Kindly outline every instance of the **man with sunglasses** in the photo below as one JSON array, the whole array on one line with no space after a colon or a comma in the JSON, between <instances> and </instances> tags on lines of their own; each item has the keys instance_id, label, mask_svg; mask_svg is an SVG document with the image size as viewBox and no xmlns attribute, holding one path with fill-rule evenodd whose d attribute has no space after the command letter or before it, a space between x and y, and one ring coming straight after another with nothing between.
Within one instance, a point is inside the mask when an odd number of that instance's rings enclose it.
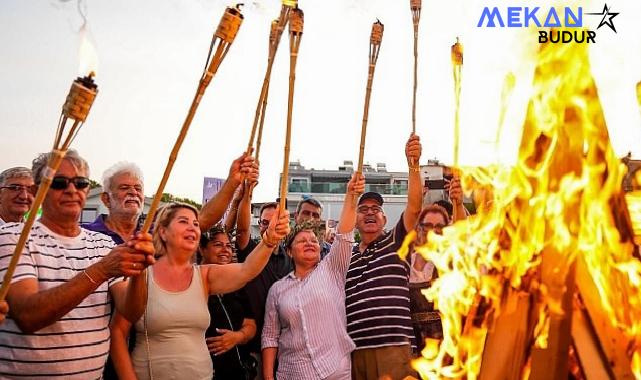
<instances>
[{"instance_id":1,"label":"man with sunglasses","mask_svg":"<svg viewBox=\"0 0 641 380\"><path fill-rule=\"evenodd\" d=\"M358 201L356 226L362 241L354 247L346 282L346 307L347 331L357 347L352 355L352 378L358 380L386 378L401 379L407 376L417 376L410 366L415 340L410 315L409 280L409 264L398 256L397 251L401 246L408 231L413 229L421 209L423 184L418 163L421 155L421 144L418 136L412 134L406 144L405 153L409 167L407 207L395 227L390 231L383 230L387 220L383 208L384 200L380 194L373 192L364 193Z\"/></svg>"},{"instance_id":2,"label":"man with sunglasses","mask_svg":"<svg viewBox=\"0 0 641 380\"><path fill-rule=\"evenodd\" d=\"M0 173L0 225L10 222L22 222L25 214L29 211L34 200L33 181L31 170L25 167L13 167Z\"/></svg>"},{"instance_id":3,"label":"man with sunglasses","mask_svg":"<svg viewBox=\"0 0 641 380\"><path fill-rule=\"evenodd\" d=\"M42 216L31 229L28 241L12 279L7 298L11 313L0 329L0 374L5 378L43 377L65 379L100 378L109 349L109 321L111 314L111 297L127 319L134 321L142 315L145 305L145 284L141 274L145 267L153 263L153 248L150 235L139 235L124 245L116 246L108 236L81 228L78 223L89 190L88 165L74 150L69 150L55 173L47 166L52 154L42 154L34 160L32 171L36 184L40 183L46 175L53 179L42 206ZM0 228L0 269L7 267L23 225L9 222ZM122 281L123 276L131 277L128 281ZM4 276L5 268L0 273Z\"/></svg>"}]
</instances>

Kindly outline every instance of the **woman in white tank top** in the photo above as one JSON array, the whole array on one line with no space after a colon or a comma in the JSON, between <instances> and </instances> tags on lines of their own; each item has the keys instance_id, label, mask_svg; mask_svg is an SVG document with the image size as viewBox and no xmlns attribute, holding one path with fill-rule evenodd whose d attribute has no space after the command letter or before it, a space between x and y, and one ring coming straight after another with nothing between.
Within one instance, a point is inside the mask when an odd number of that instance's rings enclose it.
<instances>
[{"instance_id":1,"label":"woman in white tank top","mask_svg":"<svg viewBox=\"0 0 641 380\"><path fill-rule=\"evenodd\" d=\"M213 374L211 361L205 341L205 332L210 323L207 305L208 295L226 293L239 289L258 274L266 264L275 245L289 233L289 216L287 210L275 215L261 242L244 262L225 265L193 265L192 258L198 247L201 233L198 222L198 211L191 205L172 203L163 208L157 215L155 223L154 242L156 253L162 255L147 273L148 292L146 312L136 324L137 338L133 354L133 369L138 379L169 379L210 380Z\"/></svg>"}]
</instances>

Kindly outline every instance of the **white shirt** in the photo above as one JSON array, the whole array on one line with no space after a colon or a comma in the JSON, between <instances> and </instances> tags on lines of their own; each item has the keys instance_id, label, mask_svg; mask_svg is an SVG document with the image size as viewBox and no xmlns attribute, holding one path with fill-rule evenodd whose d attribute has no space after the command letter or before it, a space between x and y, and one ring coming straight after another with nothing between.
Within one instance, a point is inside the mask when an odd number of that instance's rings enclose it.
<instances>
[{"instance_id":1,"label":"white shirt","mask_svg":"<svg viewBox=\"0 0 641 380\"><path fill-rule=\"evenodd\" d=\"M111 312L111 301L108 288L117 281L111 280L102 284L76 307L56 322L31 334L23 333L9 316L0 328L0 378L23 378L33 375L40 378L57 379L85 379L100 378L109 350L110 333L108 328ZM39 222L35 222L12 279L12 283L31 278L37 279L40 291L56 287L74 277L91 265L100 260L109 253L114 244L108 236L83 229L77 237L69 237L56 234ZM0 269L0 276L5 273L23 226L21 223L8 223L0 228Z\"/></svg>"}]
</instances>

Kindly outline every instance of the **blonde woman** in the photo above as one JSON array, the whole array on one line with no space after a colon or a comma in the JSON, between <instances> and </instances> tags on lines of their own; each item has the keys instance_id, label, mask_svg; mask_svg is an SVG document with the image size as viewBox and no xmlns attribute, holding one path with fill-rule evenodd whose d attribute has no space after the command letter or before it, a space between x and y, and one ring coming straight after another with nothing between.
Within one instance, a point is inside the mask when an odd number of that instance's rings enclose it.
<instances>
[{"instance_id":1,"label":"blonde woman","mask_svg":"<svg viewBox=\"0 0 641 380\"><path fill-rule=\"evenodd\" d=\"M204 334L210 323L207 301L209 295L231 292L239 289L260 272L268 261L269 256L278 242L289 233L289 215L287 211L275 213L261 242L244 262L224 265L194 265L191 258L198 248L201 233L198 221L198 211L192 206L173 202L162 209L156 219L154 235L154 247L161 256L153 267L148 268L147 279L147 289L148 293L146 311L142 318L136 322L136 344L132 356L133 370L137 379L170 379L181 378L193 380L205 379L210 380L213 374L212 365Z\"/></svg>"}]
</instances>

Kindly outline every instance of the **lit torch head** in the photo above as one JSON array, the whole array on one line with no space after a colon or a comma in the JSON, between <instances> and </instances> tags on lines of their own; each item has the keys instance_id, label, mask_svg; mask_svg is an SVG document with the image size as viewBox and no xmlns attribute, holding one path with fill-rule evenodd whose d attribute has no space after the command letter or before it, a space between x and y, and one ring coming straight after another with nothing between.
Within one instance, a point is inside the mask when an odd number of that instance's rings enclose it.
<instances>
[{"instance_id":1,"label":"lit torch head","mask_svg":"<svg viewBox=\"0 0 641 380\"><path fill-rule=\"evenodd\" d=\"M297 35L302 35L303 31L304 21L304 14L301 8L295 8L290 12L289 19L289 24L290 34Z\"/></svg>"},{"instance_id":2,"label":"lit torch head","mask_svg":"<svg viewBox=\"0 0 641 380\"><path fill-rule=\"evenodd\" d=\"M98 90L93 78L94 74L92 71L90 74L84 77L79 77L73 82L68 95L62 109L62 113L68 118L83 122L85 121L97 94Z\"/></svg>"},{"instance_id":3,"label":"lit torch head","mask_svg":"<svg viewBox=\"0 0 641 380\"><path fill-rule=\"evenodd\" d=\"M463 45L459 42L459 38L457 37L456 43L451 47L451 56L452 64L455 65L459 66L463 64Z\"/></svg>"},{"instance_id":4,"label":"lit torch head","mask_svg":"<svg viewBox=\"0 0 641 380\"><path fill-rule=\"evenodd\" d=\"M373 23L371 32L370 43L373 45L380 45L382 42L383 34L384 30L384 26L378 19L377 21Z\"/></svg>"},{"instance_id":5,"label":"lit torch head","mask_svg":"<svg viewBox=\"0 0 641 380\"><path fill-rule=\"evenodd\" d=\"M239 7L244 4L237 4L233 7L227 7L223 15L216 31L215 36L219 38L225 42L231 44L235 38L242 23L244 17L241 12Z\"/></svg>"}]
</instances>

